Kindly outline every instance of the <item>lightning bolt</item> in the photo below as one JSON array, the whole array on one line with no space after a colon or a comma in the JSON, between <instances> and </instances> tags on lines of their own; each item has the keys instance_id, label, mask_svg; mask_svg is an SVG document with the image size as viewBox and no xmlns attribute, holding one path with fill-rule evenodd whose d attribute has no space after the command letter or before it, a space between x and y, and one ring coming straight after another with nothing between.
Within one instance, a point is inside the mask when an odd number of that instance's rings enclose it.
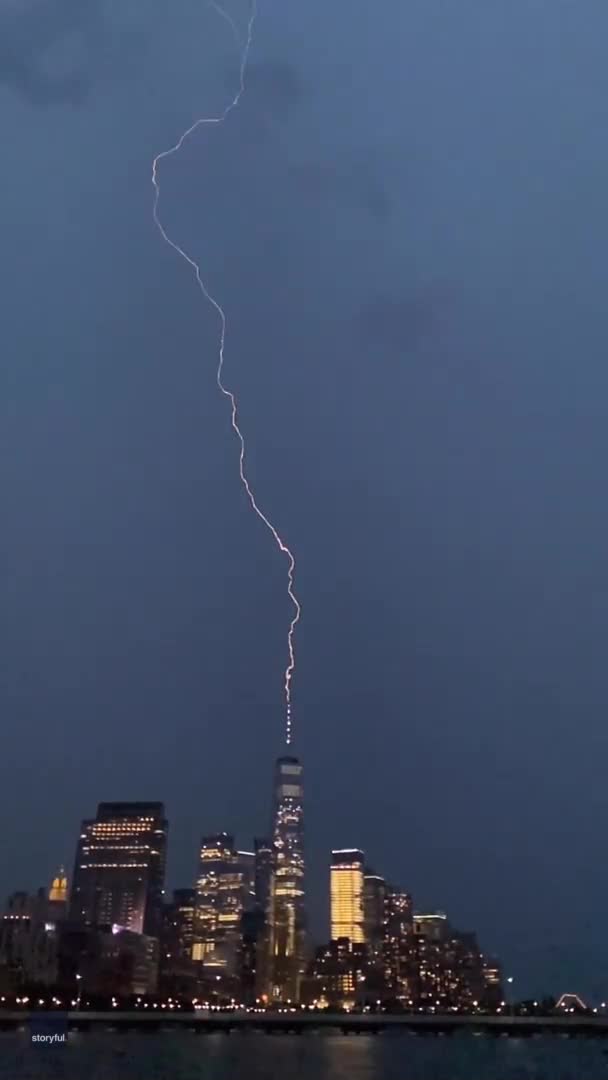
<instances>
[{"instance_id":1,"label":"lightning bolt","mask_svg":"<svg viewBox=\"0 0 608 1080\"><path fill-rule=\"evenodd\" d=\"M210 125L222 125L231 112L237 108L245 89L245 79L257 13L257 0L252 0L244 44L242 44L234 19L214 0L208 4L231 26L238 45L242 47L238 89L233 98L218 116L199 118L184 131L174 145L155 156L152 165L152 184L154 189L153 210L153 219L163 239L187 264L193 272L198 286L205 300L215 311L219 319L220 329L216 381L219 389L229 402L232 429L239 443L239 476L252 509L270 532L279 550L287 559L287 594L294 608L287 635L288 660L284 675L285 727L285 739L288 746L292 740L292 680L295 669L294 633L301 615L301 607L294 591L295 557L270 519L260 508L248 479L245 467L246 449L245 439L238 421L238 411L235 393L226 386L223 380L227 321L224 309L218 300L209 290L203 278L200 266L195 259L168 234L159 216L160 189L159 168L161 162L177 154L186 141L200 128Z\"/></svg>"}]
</instances>

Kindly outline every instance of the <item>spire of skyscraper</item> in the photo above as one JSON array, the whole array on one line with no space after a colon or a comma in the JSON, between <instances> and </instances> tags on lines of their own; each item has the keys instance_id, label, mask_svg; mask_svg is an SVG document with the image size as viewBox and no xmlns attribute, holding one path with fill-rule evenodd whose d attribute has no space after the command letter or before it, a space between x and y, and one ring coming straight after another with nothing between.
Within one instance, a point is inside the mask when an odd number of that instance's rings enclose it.
<instances>
[{"instance_id":1,"label":"spire of skyscraper","mask_svg":"<svg viewBox=\"0 0 608 1080\"><path fill-rule=\"evenodd\" d=\"M51 902L63 903L67 902L68 882L65 870L62 865L53 880L50 888L48 897Z\"/></svg>"}]
</instances>

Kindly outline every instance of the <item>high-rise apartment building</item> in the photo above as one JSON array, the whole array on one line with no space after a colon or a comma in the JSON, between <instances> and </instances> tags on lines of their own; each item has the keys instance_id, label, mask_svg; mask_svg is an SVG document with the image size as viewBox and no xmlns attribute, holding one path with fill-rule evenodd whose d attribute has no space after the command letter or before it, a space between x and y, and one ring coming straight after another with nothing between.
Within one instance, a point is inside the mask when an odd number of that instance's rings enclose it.
<instances>
[{"instance_id":1,"label":"high-rise apartment building","mask_svg":"<svg viewBox=\"0 0 608 1080\"><path fill-rule=\"evenodd\" d=\"M77 849L70 905L70 920L88 926L113 926L159 938L161 924L168 826L162 802L99 803L97 818L83 821Z\"/></svg>"},{"instance_id":2,"label":"high-rise apartment building","mask_svg":"<svg viewBox=\"0 0 608 1080\"><path fill-rule=\"evenodd\" d=\"M364 916L364 853L357 849L340 849L332 851L332 857L330 873L331 925L331 939L335 940L348 938L353 944L365 943Z\"/></svg>"},{"instance_id":3,"label":"high-rise apartment building","mask_svg":"<svg viewBox=\"0 0 608 1080\"><path fill-rule=\"evenodd\" d=\"M368 947L370 959L377 960L381 955L385 930L385 920L386 916L385 901L387 889L385 879L369 870L365 871L363 887L364 926L365 940Z\"/></svg>"},{"instance_id":4,"label":"high-rise apartment building","mask_svg":"<svg viewBox=\"0 0 608 1080\"><path fill-rule=\"evenodd\" d=\"M350 1008L364 1001L368 967L366 946L362 943L354 944L347 938L338 938L315 950L314 957L309 966L303 996L306 1004L313 1004L333 1008Z\"/></svg>"},{"instance_id":5,"label":"high-rise apartment building","mask_svg":"<svg viewBox=\"0 0 608 1080\"><path fill-rule=\"evenodd\" d=\"M414 996L416 1005L424 1007L460 1008L469 1009L493 999L485 975L484 960L474 933L464 933L453 928L444 913L438 913L414 915L415 973ZM494 986L494 995L501 990L499 977ZM495 968L492 978L496 979Z\"/></svg>"},{"instance_id":6,"label":"high-rise apartment building","mask_svg":"<svg viewBox=\"0 0 608 1080\"><path fill-rule=\"evenodd\" d=\"M414 947L413 908L411 896L400 889L387 886L385 896L385 909L383 955L384 978L389 996L405 1004L413 999L414 987L414 970L413 951Z\"/></svg>"},{"instance_id":7,"label":"high-rise apartment building","mask_svg":"<svg viewBox=\"0 0 608 1080\"><path fill-rule=\"evenodd\" d=\"M274 862L269 910L270 978L271 997L275 1000L298 1002L306 963L305 946L306 935L305 912L303 829L303 767L296 757L287 756L277 759L275 776L272 843L274 850Z\"/></svg>"},{"instance_id":8,"label":"high-rise apartment building","mask_svg":"<svg viewBox=\"0 0 608 1080\"><path fill-rule=\"evenodd\" d=\"M240 923L242 914L253 903L254 877L254 854L247 852L239 852L235 849L233 836L224 832L202 838L201 842L199 872L196 888L193 958L203 963L208 972L215 971L219 974L234 974L240 940Z\"/></svg>"}]
</instances>

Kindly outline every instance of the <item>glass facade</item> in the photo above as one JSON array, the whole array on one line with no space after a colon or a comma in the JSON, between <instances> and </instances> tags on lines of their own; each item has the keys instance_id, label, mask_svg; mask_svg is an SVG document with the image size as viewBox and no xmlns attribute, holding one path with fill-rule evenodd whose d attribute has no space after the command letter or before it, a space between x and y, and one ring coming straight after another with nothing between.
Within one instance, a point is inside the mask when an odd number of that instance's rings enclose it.
<instances>
[{"instance_id":1,"label":"glass facade","mask_svg":"<svg viewBox=\"0 0 608 1080\"><path fill-rule=\"evenodd\" d=\"M282 757L276 762L272 842L274 854L269 920L271 997L278 1001L298 1001L306 963L305 948L306 941L303 832L303 768L296 757Z\"/></svg>"},{"instance_id":2,"label":"glass facade","mask_svg":"<svg viewBox=\"0 0 608 1080\"><path fill-rule=\"evenodd\" d=\"M90 926L116 926L159 938L161 926L168 826L162 802L152 803L100 803L96 819L83 821L77 849L70 906L70 920Z\"/></svg>"},{"instance_id":3,"label":"glass facade","mask_svg":"<svg viewBox=\"0 0 608 1080\"><path fill-rule=\"evenodd\" d=\"M254 858L253 853L235 851L233 837L225 832L211 836L203 837L201 843L199 873L196 889L196 904L193 951L193 960L202 961L209 971L213 969L219 973L234 974L240 937L240 921L244 910L248 907L253 895Z\"/></svg>"},{"instance_id":4,"label":"glass facade","mask_svg":"<svg viewBox=\"0 0 608 1080\"><path fill-rule=\"evenodd\" d=\"M333 851L330 874L331 924L331 939L335 940L347 938L354 944L362 944L365 940L364 917L364 853L357 849L342 849Z\"/></svg>"}]
</instances>

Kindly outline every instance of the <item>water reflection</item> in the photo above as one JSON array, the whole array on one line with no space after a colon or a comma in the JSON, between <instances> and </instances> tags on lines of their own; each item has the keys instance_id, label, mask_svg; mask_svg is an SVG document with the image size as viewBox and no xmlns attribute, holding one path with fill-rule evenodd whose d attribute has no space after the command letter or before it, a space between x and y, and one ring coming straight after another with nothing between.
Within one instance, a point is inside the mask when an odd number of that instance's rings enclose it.
<instances>
[{"instance_id":1,"label":"water reflection","mask_svg":"<svg viewBox=\"0 0 608 1080\"><path fill-rule=\"evenodd\" d=\"M450 1038L420 1037L396 1033L349 1035L334 1033L312 1033L300 1035L266 1035L262 1033L205 1034L160 1032L121 1034L81 1032L64 1048L33 1049L26 1034L0 1033L0 1080L357 1080L608 1080L608 1048L603 1041L567 1040L552 1038L514 1040L457 1036Z\"/></svg>"},{"instance_id":2,"label":"water reflection","mask_svg":"<svg viewBox=\"0 0 608 1080\"><path fill-rule=\"evenodd\" d=\"M378 1080L378 1068L380 1063L378 1059L377 1048L378 1036L364 1034L347 1036L335 1034L329 1034L320 1040L323 1059L323 1069L322 1076L336 1080Z\"/></svg>"}]
</instances>

